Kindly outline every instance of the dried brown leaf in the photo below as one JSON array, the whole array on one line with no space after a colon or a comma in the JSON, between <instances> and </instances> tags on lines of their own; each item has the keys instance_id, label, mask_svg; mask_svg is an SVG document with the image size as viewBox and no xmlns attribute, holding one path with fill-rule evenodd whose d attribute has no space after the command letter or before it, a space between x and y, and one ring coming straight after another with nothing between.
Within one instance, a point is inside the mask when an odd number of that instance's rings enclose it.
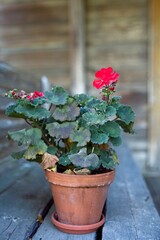
<instances>
[{"instance_id":1,"label":"dried brown leaf","mask_svg":"<svg viewBox=\"0 0 160 240\"><path fill-rule=\"evenodd\" d=\"M57 157L57 156L49 154L50 153L45 153L42 158L42 162L41 165L43 169L53 168L55 165L59 160Z\"/></svg>"}]
</instances>

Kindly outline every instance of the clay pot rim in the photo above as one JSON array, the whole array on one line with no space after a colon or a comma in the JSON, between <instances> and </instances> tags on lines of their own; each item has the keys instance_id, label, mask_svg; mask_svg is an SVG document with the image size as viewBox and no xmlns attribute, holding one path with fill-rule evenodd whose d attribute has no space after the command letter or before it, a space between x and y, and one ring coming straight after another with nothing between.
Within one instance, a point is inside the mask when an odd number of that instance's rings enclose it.
<instances>
[{"instance_id":1,"label":"clay pot rim","mask_svg":"<svg viewBox=\"0 0 160 240\"><path fill-rule=\"evenodd\" d=\"M98 177L102 177L107 175L105 174L109 175L113 175L115 173L115 169L105 173L94 174L88 175L83 175L69 174L62 173L51 171L47 169L45 169L45 173L46 172L49 174L56 174L58 176L59 175L60 176L64 175L69 178L74 178L72 177L76 178L74 177L80 178L84 178L84 176L88 178L91 178L95 176Z\"/></svg>"},{"instance_id":2,"label":"clay pot rim","mask_svg":"<svg viewBox=\"0 0 160 240\"><path fill-rule=\"evenodd\" d=\"M57 217L57 213L55 212L53 212L51 216L51 219L53 223L56 227L64 230L68 230L75 231L75 233L78 231L88 231L93 230L93 231L97 229L104 224L105 220L105 216L102 214L100 221L96 223L87 225L74 225L62 223L58 221Z\"/></svg>"},{"instance_id":3,"label":"clay pot rim","mask_svg":"<svg viewBox=\"0 0 160 240\"><path fill-rule=\"evenodd\" d=\"M52 184L67 187L89 187L93 187L109 185L112 183L115 175L115 170L113 170L113 171L100 174L86 175L73 175L61 173L45 170L46 179Z\"/></svg>"}]
</instances>

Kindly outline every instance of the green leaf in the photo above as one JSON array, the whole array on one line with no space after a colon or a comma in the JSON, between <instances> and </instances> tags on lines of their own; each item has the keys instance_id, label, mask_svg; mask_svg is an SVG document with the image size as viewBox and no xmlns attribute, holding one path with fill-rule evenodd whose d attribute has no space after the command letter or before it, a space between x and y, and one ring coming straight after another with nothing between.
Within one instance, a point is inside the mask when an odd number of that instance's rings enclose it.
<instances>
[{"instance_id":1,"label":"green leaf","mask_svg":"<svg viewBox=\"0 0 160 240\"><path fill-rule=\"evenodd\" d=\"M18 144L23 145L28 145L30 144L35 145L39 144L40 139L41 141L42 134L41 130L37 128L33 128L31 129L27 129L29 130L24 129L17 131L12 132L8 132L8 134L9 138L13 140L18 142Z\"/></svg>"},{"instance_id":2,"label":"green leaf","mask_svg":"<svg viewBox=\"0 0 160 240\"><path fill-rule=\"evenodd\" d=\"M66 122L59 124L61 123L55 122L54 123L50 123L46 125L46 128L49 132L50 136L55 137L58 139L62 138L64 139L68 138L74 129L76 128L77 124L76 122Z\"/></svg>"},{"instance_id":3,"label":"green leaf","mask_svg":"<svg viewBox=\"0 0 160 240\"><path fill-rule=\"evenodd\" d=\"M91 110L90 111L83 114L82 117L85 121L86 121L87 125L97 125L95 124L103 125L107 120L106 116L103 114L99 114L94 110L93 109Z\"/></svg>"},{"instance_id":4,"label":"green leaf","mask_svg":"<svg viewBox=\"0 0 160 240\"><path fill-rule=\"evenodd\" d=\"M89 130L84 128L80 128L80 129L75 131L71 133L70 138L73 142L78 142L77 146L79 147L81 146L85 146L87 142L91 141L90 140L90 136L91 134Z\"/></svg>"},{"instance_id":5,"label":"green leaf","mask_svg":"<svg viewBox=\"0 0 160 240\"><path fill-rule=\"evenodd\" d=\"M67 102L68 94L62 87L58 87L56 86L51 89L53 90L49 92L45 92L45 96L48 100L49 103L51 103L55 105L63 105Z\"/></svg>"},{"instance_id":6,"label":"green leaf","mask_svg":"<svg viewBox=\"0 0 160 240\"><path fill-rule=\"evenodd\" d=\"M105 101L98 99L95 97L91 97L88 101L86 105L87 107L91 109L92 108L93 108L97 109L101 111L105 111L107 106L107 103Z\"/></svg>"},{"instance_id":7,"label":"green leaf","mask_svg":"<svg viewBox=\"0 0 160 240\"><path fill-rule=\"evenodd\" d=\"M131 122L128 124L127 124L124 122L120 120L115 121L121 126L124 131L124 132L133 134L134 132L133 128L134 124L135 123Z\"/></svg>"},{"instance_id":8,"label":"green leaf","mask_svg":"<svg viewBox=\"0 0 160 240\"><path fill-rule=\"evenodd\" d=\"M119 102L121 98L121 96L115 96L111 98L113 99L112 100L111 107L112 105L115 109L116 107L116 111L119 107L120 106L121 106Z\"/></svg>"},{"instance_id":9,"label":"green leaf","mask_svg":"<svg viewBox=\"0 0 160 240\"><path fill-rule=\"evenodd\" d=\"M40 139L38 145L30 145L26 151L25 150L24 158L29 159L35 159L36 157L36 155L40 155L44 154L47 150L47 145L41 140Z\"/></svg>"},{"instance_id":10,"label":"green leaf","mask_svg":"<svg viewBox=\"0 0 160 240\"><path fill-rule=\"evenodd\" d=\"M64 155L59 158L59 162L57 162L61 165L66 166L70 164L71 162L69 158L68 159L68 155Z\"/></svg>"},{"instance_id":11,"label":"green leaf","mask_svg":"<svg viewBox=\"0 0 160 240\"><path fill-rule=\"evenodd\" d=\"M111 117L116 115L116 109L112 106L108 106L106 109L106 117Z\"/></svg>"},{"instance_id":12,"label":"green leaf","mask_svg":"<svg viewBox=\"0 0 160 240\"><path fill-rule=\"evenodd\" d=\"M112 98L112 102L118 102L123 98L120 96L113 96Z\"/></svg>"},{"instance_id":13,"label":"green leaf","mask_svg":"<svg viewBox=\"0 0 160 240\"><path fill-rule=\"evenodd\" d=\"M119 164L118 156L117 155L115 151L113 149L112 158L115 163L115 164Z\"/></svg>"},{"instance_id":14,"label":"green leaf","mask_svg":"<svg viewBox=\"0 0 160 240\"><path fill-rule=\"evenodd\" d=\"M116 164L112 157L110 156L109 155L107 152L102 150L100 156L100 161L103 167L107 169L114 169L116 165Z\"/></svg>"},{"instance_id":15,"label":"green leaf","mask_svg":"<svg viewBox=\"0 0 160 240\"><path fill-rule=\"evenodd\" d=\"M30 140L27 135L26 133L26 129L22 129L22 130L12 132L8 132L8 138L14 141L15 141L20 145L25 144L23 145L30 144Z\"/></svg>"},{"instance_id":16,"label":"green leaf","mask_svg":"<svg viewBox=\"0 0 160 240\"><path fill-rule=\"evenodd\" d=\"M24 118L25 117L24 114L22 114L16 113L15 109L17 106L17 104L13 105L10 105L9 108L8 106L5 112L6 115L11 117L20 118Z\"/></svg>"},{"instance_id":17,"label":"green leaf","mask_svg":"<svg viewBox=\"0 0 160 240\"><path fill-rule=\"evenodd\" d=\"M116 122L110 121L106 122L102 127L101 125L100 130L107 134L111 137L119 137L121 132L121 130L119 126Z\"/></svg>"},{"instance_id":18,"label":"green leaf","mask_svg":"<svg viewBox=\"0 0 160 240\"><path fill-rule=\"evenodd\" d=\"M88 95L84 94L77 94L73 96L75 97L73 98L75 98L77 103L83 106L84 104L85 106L85 104L88 100L90 97Z\"/></svg>"},{"instance_id":19,"label":"green leaf","mask_svg":"<svg viewBox=\"0 0 160 240\"><path fill-rule=\"evenodd\" d=\"M36 108L32 106L28 105L23 105L25 106L19 105L15 108L15 111L16 113L25 115L27 119L28 118L42 120L42 119L49 118L51 114L50 113L49 111L41 107L36 107Z\"/></svg>"},{"instance_id":20,"label":"green leaf","mask_svg":"<svg viewBox=\"0 0 160 240\"><path fill-rule=\"evenodd\" d=\"M54 117L54 119L61 121L73 121L75 120L78 115L79 117L80 112L80 108L77 106L76 102L73 101L73 99L69 99L69 100L66 105L60 106L61 107L56 107L56 108L52 116Z\"/></svg>"},{"instance_id":21,"label":"green leaf","mask_svg":"<svg viewBox=\"0 0 160 240\"><path fill-rule=\"evenodd\" d=\"M121 145L122 142L121 137L117 137L115 138L111 137L110 139L111 143L115 146L117 146Z\"/></svg>"},{"instance_id":22,"label":"green leaf","mask_svg":"<svg viewBox=\"0 0 160 240\"><path fill-rule=\"evenodd\" d=\"M91 131L91 142L96 144L100 144L107 143L109 139L109 135L104 133L99 132L95 130L93 131Z\"/></svg>"},{"instance_id":23,"label":"green leaf","mask_svg":"<svg viewBox=\"0 0 160 240\"><path fill-rule=\"evenodd\" d=\"M88 155L86 153L86 148L81 149L78 153L75 154L72 154L68 156L70 160L74 165L75 167L86 168L94 169L98 166L99 162L99 159L97 155L93 153L92 153Z\"/></svg>"},{"instance_id":24,"label":"green leaf","mask_svg":"<svg viewBox=\"0 0 160 240\"><path fill-rule=\"evenodd\" d=\"M47 152L50 154L55 155L57 151L57 148L54 146L48 146Z\"/></svg>"},{"instance_id":25,"label":"green leaf","mask_svg":"<svg viewBox=\"0 0 160 240\"><path fill-rule=\"evenodd\" d=\"M37 105L42 105L47 102L46 99L47 98L42 97L38 97L32 100L27 100L27 104L31 105L35 107L39 106Z\"/></svg>"},{"instance_id":26,"label":"green leaf","mask_svg":"<svg viewBox=\"0 0 160 240\"><path fill-rule=\"evenodd\" d=\"M24 158L24 155L26 150L22 150L22 151L15 152L10 155L15 159L20 159Z\"/></svg>"},{"instance_id":27,"label":"green leaf","mask_svg":"<svg viewBox=\"0 0 160 240\"><path fill-rule=\"evenodd\" d=\"M134 122L135 118L135 114L131 107L129 106L122 105L118 108L117 115L118 117L127 124L131 123L129 122Z\"/></svg>"}]
</instances>

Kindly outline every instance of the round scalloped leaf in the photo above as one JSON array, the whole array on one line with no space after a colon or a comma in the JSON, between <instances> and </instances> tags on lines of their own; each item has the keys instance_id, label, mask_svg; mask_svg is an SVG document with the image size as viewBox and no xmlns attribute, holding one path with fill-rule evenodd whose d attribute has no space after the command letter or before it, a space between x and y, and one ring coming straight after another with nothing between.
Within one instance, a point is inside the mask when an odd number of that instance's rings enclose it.
<instances>
[{"instance_id":1,"label":"round scalloped leaf","mask_svg":"<svg viewBox=\"0 0 160 240\"><path fill-rule=\"evenodd\" d=\"M117 137L115 138L111 137L110 139L111 143L115 146L117 146L121 145L122 141L121 137Z\"/></svg>"},{"instance_id":2,"label":"round scalloped leaf","mask_svg":"<svg viewBox=\"0 0 160 240\"><path fill-rule=\"evenodd\" d=\"M109 139L109 135L104 133L101 133L97 131L92 131L91 134L91 142L96 144L100 144L107 143Z\"/></svg>"},{"instance_id":3,"label":"round scalloped leaf","mask_svg":"<svg viewBox=\"0 0 160 240\"><path fill-rule=\"evenodd\" d=\"M135 114L131 107L129 106L122 105L118 108L117 112L117 116L123 121L127 124L131 123L129 122L134 122L135 118Z\"/></svg>"},{"instance_id":4,"label":"round scalloped leaf","mask_svg":"<svg viewBox=\"0 0 160 240\"><path fill-rule=\"evenodd\" d=\"M44 154L47 150L47 145L41 140L40 139L38 145L30 145L26 151L25 150L24 158L29 159L35 159L37 154L40 155Z\"/></svg>"},{"instance_id":5,"label":"round scalloped leaf","mask_svg":"<svg viewBox=\"0 0 160 240\"><path fill-rule=\"evenodd\" d=\"M106 117L111 117L116 115L116 109L114 107L110 106L109 105L106 109Z\"/></svg>"},{"instance_id":6,"label":"round scalloped leaf","mask_svg":"<svg viewBox=\"0 0 160 240\"><path fill-rule=\"evenodd\" d=\"M50 154L55 155L57 151L57 148L54 146L48 146L47 152Z\"/></svg>"},{"instance_id":7,"label":"round scalloped leaf","mask_svg":"<svg viewBox=\"0 0 160 240\"><path fill-rule=\"evenodd\" d=\"M87 102L86 106L89 108L93 108L97 109L101 111L105 111L107 106L107 103L105 101L98 99L94 97L90 97L92 98Z\"/></svg>"},{"instance_id":8,"label":"round scalloped leaf","mask_svg":"<svg viewBox=\"0 0 160 240\"><path fill-rule=\"evenodd\" d=\"M75 131L71 133L70 138L73 142L78 142L77 146L79 147L81 146L85 146L88 141L89 143L91 134L89 130L84 128L80 128L80 129Z\"/></svg>"},{"instance_id":9,"label":"round scalloped leaf","mask_svg":"<svg viewBox=\"0 0 160 240\"><path fill-rule=\"evenodd\" d=\"M32 106L28 105L19 105L14 109L16 113L25 115L26 118L34 119L38 119L41 120L47 118L49 118L51 114L47 109L40 107L36 107L36 108Z\"/></svg>"},{"instance_id":10,"label":"round scalloped leaf","mask_svg":"<svg viewBox=\"0 0 160 240\"><path fill-rule=\"evenodd\" d=\"M113 158L109 156L108 152L104 151L101 151L100 154L100 161L103 167L107 169L114 169L116 165L116 163L113 159Z\"/></svg>"},{"instance_id":11,"label":"round scalloped leaf","mask_svg":"<svg viewBox=\"0 0 160 240\"><path fill-rule=\"evenodd\" d=\"M64 155L59 158L59 162L57 162L61 165L66 166L70 164L71 162L69 158L68 159L68 155Z\"/></svg>"},{"instance_id":12,"label":"round scalloped leaf","mask_svg":"<svg viewBox=\"0 0 160 240\"><path fill-rule=\"evenodd\" d=\"M46 125L46 129L47 129L50 135L50 136L55 137L58 139L63 138L61 139L65 139L69 137L72 132L76 127L77 126L76 122L66 122L59 124L61 123L55 122L54 123L50 123Z\"/></svg>"},{"instance_id":13,"label":"round scalloped leaf","mask_svg":"<svg viewBox=\"0 0 160 240\"><path fill-rule=\"evenodd\" d=\"M119 126L116 122L110 121L106 122L102 127L101 125L100 130L107 134L111 137L119 137L121 133L121 130Z\"/></svg>"},{"instance_id":14,"label":"round scalloped leaf","mask_svg":"<svg viewBox=\"0 0 160 240\"><path fill-rule=\"evenodd\" d=\"M79 117L80 111L80 109L74 101L70 99L71 100L69 100L67 105L59 106L61 107L56 107L56 108L52 116L54 117L54 119L61 121L73 121L75 120L78 115Z\"/></svg>"},{"instance_id":15,"label":"round scalloped leaf","mask_svg":"<svg viewBox=\"0 0 160 240\"><path fill-rule=\"evenodd\" d=\"M119 120L115 121L119 124L124 131L125 132L133 134L134 132L133 128L134 124L134 122L129 122L131 123L127 124L123 121Z\"/></svg>"},{"instance_id":16,"label":"round scalloped leaf","mask_svg":"<svg viewBox=\"0 0 160 240\"><path fill-rule=\"evenodd\" d=\"M56 86L51 89L53 90L49 92L45 92L45 96L48 100L49 103L51 103L55 105L63 105L67 102L68 94L62 87L58 87Z\"/></svg>"},{"instance_id":17,"label":"round scalloped leaf","mask_svg":"<svg viewBox=\"0 0 160 240\"><path fill-rule=\"evenodd\" d=\"M76 101L78 104L83 105L86 103L86 100L87 102L90 97L88 95L84 94L77 94L75 95L74 96L74 97Z\"/></svg>"},{"instance_id":18,"label":"round scalloped leaf","mask_svg":"<svg viewBox=\"0 0 160 240\"><path fill-rule=\"evenodd\" d=\"M23 145L21 144L27 145L31 144L34 145L38 145L39 141L41 140L42 134L41 130L37 128L33 128L26 130L27 129L18 130L20 131L8 132L8 134L9 138L13 140L18 142L18 144L19 144Z\"/></svg>"},{"instance_id":19,"label":"round scalloped leaf","mask_svg":"<svg viewBox=\"0 0 160 240\"><path fill-rule=\"evenodd\" d=\"M26 103L35 107L39 106L37 105L41 105L45 103L46 103L46 98L42 97L38 97L32 100L27 100L29 99L25 100L28 101Z\"/></svg>"},{"instance_id":20,"label":"round scalloped leaf","mask_svg":"<svg viewBox=\"0 0 160 240\"><path fill-rule=\"evenodd\" d=\"M99 164L99 159L97 155L93 153L92 153L88 155L86 153L86 149L82 149L78 152L80 153L72 154L68 156L71 161L74 165L76 167L85 168L96 169Z\"/></svg>"},{"instance_id":21,"label":"round scalloped leaf","mask_svg":"<svg viewBox=\"0 0 160 240\"><path fill-rule=\"evenodd\" d=\"M13 105L11 105L6 108L5 114L8 116L18 118L23 118L26 116L24 114L20 114L15 111L15 108L19 105L15 104Z\"/></svg>"},{"instance_id":22,"label":"round scalloped leaf","mask_svg":"<svg viewBox=\"0 0 160 240\"><path fill-rule=\"evenodd\" d=\"M90 110L90 111L83 114L82 117L86 122L87 124L91 126L92 125L97 125L95 124L103 125L107 120L106 116L103 114L99 114L94 110Z\"/></svg>"}]
</instances>

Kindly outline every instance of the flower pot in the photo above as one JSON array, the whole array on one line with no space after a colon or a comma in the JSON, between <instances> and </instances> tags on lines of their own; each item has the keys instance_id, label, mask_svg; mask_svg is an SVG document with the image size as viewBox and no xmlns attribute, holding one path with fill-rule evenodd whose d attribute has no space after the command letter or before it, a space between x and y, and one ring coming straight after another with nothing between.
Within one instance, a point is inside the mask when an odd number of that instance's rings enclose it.
<instances>
[{"instance_id":1,"label":"flower pot","mask_svg":"<svg viewBox=\"0 0 160 240\"><path fill-rule=\"evenodd\" d=\"M49 181L52 193L57 214L57 219L54 220L54 225L58 218L59 223L65 224L70 226L75 225L79 228L81 225L83 229L87 225L93 225L89 232L96 231L95 224L101 222L103 225L102 216L102 212L107 195L109 185L111 184L114 178L115 172L113 171L101 174L89 175L72 175L54 172L46 170L45 172L47 180ZM63 231L63 228L58 228ZM67 232L71 232L68 229ZM80 231L77 233L81 233ZM53 220L53 214L52 217Z\"/></svg>"}]
</instances>

